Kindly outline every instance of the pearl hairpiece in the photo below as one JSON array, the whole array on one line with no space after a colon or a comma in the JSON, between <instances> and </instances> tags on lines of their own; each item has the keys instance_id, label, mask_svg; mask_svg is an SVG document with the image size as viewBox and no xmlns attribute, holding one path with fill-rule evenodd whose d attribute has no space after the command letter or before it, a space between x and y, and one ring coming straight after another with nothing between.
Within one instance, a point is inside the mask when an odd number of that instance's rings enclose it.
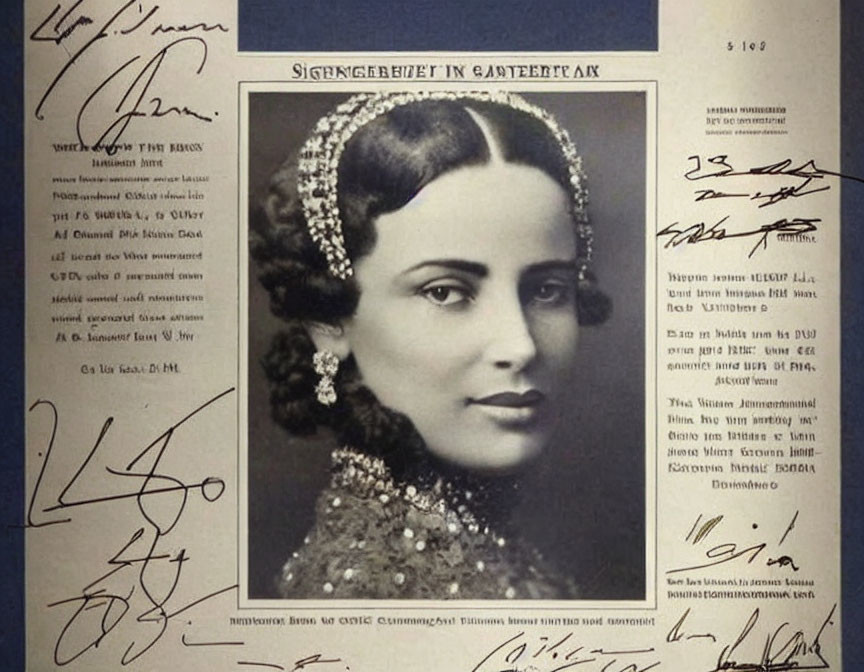
<instances>
[{"instance_id":1,"label":"pearl hairpiece","mask_svg":"<svg viewBox=\"0 0 864 672\"><path fill-rule=\"evenodd\" d=\"M483 92L426 91L394 93L390 92L366 93L353 96L319 120L313 132L301 149L298 165L298 191L310 235L325 257L330 271L337 278L346 279L354 273L347 255L338 205L338 168L341 155L348 141L360 128L397 107L427 100L475 101L500 104L525 113L543 122L559 145L568 167L568 177L571 189L571 211L575 222L578 241L578 265L580 278L584 278L592 256L593 234L586 213L587 197L581 159L569 135L548 112L528 102L519 95L506 92Z\"/></svg>"}]
</instances>

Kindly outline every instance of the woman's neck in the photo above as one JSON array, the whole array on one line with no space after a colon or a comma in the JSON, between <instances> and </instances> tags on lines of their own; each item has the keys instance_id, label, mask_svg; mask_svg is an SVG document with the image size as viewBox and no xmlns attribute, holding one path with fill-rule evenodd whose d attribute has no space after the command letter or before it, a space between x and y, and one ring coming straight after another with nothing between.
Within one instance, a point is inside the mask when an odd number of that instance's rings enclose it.
<instances>
[{"instance_id":1,"label":"woman's neck","mask_svg":"<svg viewBox=\"0 0 864 672\"><path fill-rule=\"evenodd\" d=\"M412 486L419 491L428 492L444 500L448 508L458 513L470 512L482 528L489 527L502 534L509 534L513 511L521 499L520 487L522 479L521 474L486 474L468 471L443 461L430 454L424 447L407 445L398 450L391 451L380 457L397 487L402 489Z\"/></svg>"}]
</instances>

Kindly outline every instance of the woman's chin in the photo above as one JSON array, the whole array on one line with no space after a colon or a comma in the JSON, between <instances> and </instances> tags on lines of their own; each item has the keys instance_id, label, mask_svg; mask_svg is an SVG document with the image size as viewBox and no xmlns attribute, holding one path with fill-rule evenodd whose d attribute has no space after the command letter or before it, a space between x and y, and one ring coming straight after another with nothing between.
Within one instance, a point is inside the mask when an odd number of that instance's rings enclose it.
<instances>
[{"instance_id":1,"label":"woman's chin","mask_svg":"<svg viewBox=\"0 0 864 672\"><path fill-rule=\"evenodd\" d=\"M490 443L467 446L460 450L449 447L445 451L437 450L432 446L427 446L430 453L453 467L484 476L505 476L523 471L536 461L548 441L528 440L524 436L512 441L498 441ZM482 449L478 450L478 445L482 445Z\"/></svg>"}]
</instances>

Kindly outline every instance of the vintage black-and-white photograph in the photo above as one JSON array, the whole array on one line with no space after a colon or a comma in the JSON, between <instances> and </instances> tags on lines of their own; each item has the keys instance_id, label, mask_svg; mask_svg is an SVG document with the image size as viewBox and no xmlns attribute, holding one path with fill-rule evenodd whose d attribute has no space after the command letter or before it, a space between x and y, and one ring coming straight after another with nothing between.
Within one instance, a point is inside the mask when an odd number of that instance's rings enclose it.
<instances>
[{"instance_id":1,"label":"vintage black-and-white photograph","mask_svg":"<svg viewBox=\"0 0 864 672\"><path fill-rule=\"evenodd\" d=\"M413 91L376 93L252 92L248 94L248 402L247 471L247 596L252 599L643 600L646 594L645 278L646 96L643 91L526 93Z\"/></svg>"}]
</instances>

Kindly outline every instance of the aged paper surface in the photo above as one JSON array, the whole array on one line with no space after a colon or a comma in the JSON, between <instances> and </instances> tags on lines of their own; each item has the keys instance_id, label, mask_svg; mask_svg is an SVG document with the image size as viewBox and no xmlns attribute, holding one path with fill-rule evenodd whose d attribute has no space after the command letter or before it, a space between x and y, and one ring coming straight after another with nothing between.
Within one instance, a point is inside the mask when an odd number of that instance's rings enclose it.
<instances>
[{"instance_id":1,"label":"aged paper surface","mask_svg":"<svg viewBox=\"0 0 864 672\"><path fill-rule=\"evenodd\" d=\"M839 612L839 191L851 177L839 174L839 4L808 1L661 6L659 52L582 54L237 54L234 3L212 0L167 7L145 2L39 2L26 7L27 305L27 665L31 670L299 670L692 670L842 669ZM302 146L330 111L360 93L407 92L409 99L461 100L470 113L464 118L490 156L433 177L413 205L382 206L374 241L352 261L363 288L356 316L326 325L336 297L297 306L291 297L319 282L309 270L298 283L280 286L292 263L286 211L271 208L282 162L295 171ZM286 430L315 391L299 401L277 383L299 371L277 357L280 333L300 323L319 348L359 361L362 382L414 424L424 447L384 466L354 445L338 444L326 427L311 436ZM563 213L582 213L581 185L552 184L529 148L517 168L503 150L519 145L484 97L505 91L550 114L574 141L590 192L586 214L595 231L577 241L613 310L601 325L562 319L586 281L551 263ZM476 366L462 355L478 341L496 350L492 370L542 371L540 391L469 399L467 417L435 409ZM448 273L394 299L384 294L365 333L376 268L445 251ZM446 463L451 486L401 479L392 468L414 460ZM501 508L469 516L476 482L489 502L517 500L496 529ZM464 326L488 295L516 297L519 312L495 302L478 329ZM562 405L550 440L540 430L544 407ZM371 153L357 150L360 178L375 182ZM512 443L455 440L467 436L521 437ZM559 135L550 151L576 166ZM345 527L350 504L365 528ZM358 130L371 122L350 109ZM385 198L398 188L381 177ZM498 282L514 269L516 285ZM489 258L471 265L470 250Z\"/></svg>"}]
</instances>

